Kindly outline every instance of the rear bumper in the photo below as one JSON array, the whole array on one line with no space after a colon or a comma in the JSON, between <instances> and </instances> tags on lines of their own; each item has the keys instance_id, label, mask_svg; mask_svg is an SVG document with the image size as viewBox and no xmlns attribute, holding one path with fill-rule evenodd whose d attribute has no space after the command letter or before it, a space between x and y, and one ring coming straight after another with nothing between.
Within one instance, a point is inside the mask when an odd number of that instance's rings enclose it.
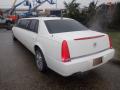
<instances>
[{"instance_id":1,"label":"rear bumper","mask_svg":"<svg viewBox=\"0 0 120 90\"><path fill-rule=\"evenodd\" d=\"M103 52L96 54L80 58L75 59L70 61L70 62L65 63L61 62L57 62L54 68L54 72L55 71L63 76L69 76L75 73L80 72L84 72L92 69L102 65L110 60L114 57L115 50L114 49L110 49L108 50L107 50ZM93 60L97 58L100 58L98 57L103 57L103 62L101 64L94 66L93 65Z\"/></svg>"}]
</instances>

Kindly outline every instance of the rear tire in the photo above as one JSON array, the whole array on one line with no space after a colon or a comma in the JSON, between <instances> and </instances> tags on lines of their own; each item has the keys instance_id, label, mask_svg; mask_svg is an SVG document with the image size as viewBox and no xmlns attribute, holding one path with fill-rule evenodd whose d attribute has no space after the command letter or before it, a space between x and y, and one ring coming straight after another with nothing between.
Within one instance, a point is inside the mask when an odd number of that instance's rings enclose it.
<instances>
[{"instance_id":1,"label":"rear tire","mask_svg":"<svg viewBox=\"0 0 120 90\"><path fill-rule=\"evenodd\" d=\"M7 21L6 24L6 28L7 30L11 30L12 28L12 23L9 21Z\"/></svg>"},{"instance_id":2,"label":"rear tire","mask_svg":"<svg viewBox=\"0 0 120 90\"><path fill-rule=\"evenodd\" d=\"M44 56L41 50L38 49L34 52L36 52L35 57L35 62L37 67L40 72L46 72L47 70L47 64L46 64Z\"/></svg>"},{"instance_id":3,"label":"rear tire","mask_svg":"<svg viewBox=\"0 0 120 90\"><path fill-rule=\"evenodd\" d=\"M13 40L16 41L17 41L16 37L13 35Z\"/></svg>"}]
</instances>

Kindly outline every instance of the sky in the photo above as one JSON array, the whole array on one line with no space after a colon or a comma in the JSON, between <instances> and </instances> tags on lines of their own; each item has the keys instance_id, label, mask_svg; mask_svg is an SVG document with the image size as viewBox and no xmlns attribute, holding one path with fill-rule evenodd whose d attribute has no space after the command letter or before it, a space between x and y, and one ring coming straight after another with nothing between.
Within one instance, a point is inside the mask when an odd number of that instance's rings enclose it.
<instances>
[{"instance_id":1,"label":"sky","mask_svg":"<svg viewBox=\"0 0 120 90\"><path fill-rule=\"evenodd\" d=\"M14 1L15 0L0 0L0 8L10 8L12 5ZM82 6L80 7L88 6L90 2L95 1L97 1L97 0L77 0L78 3L81 3L80 5ZM64 8L64 3L63 5L64 1L69 2L72 0L54 0L57 1L57 8L60 9ZM44 8L56 8L56 5L51 5L46 2L45 4L44 4L40 7L38 7L43 9ZM98 0L98 2L98 4L105 3L109 1L115 2L120 1L120 0ZM28 8L23 5L22 5L17 8ZM17 0L17 4L18 3L22 1L24 0ZM34 0L30 0L31 2Z\"/></svg>"}]
</instances>

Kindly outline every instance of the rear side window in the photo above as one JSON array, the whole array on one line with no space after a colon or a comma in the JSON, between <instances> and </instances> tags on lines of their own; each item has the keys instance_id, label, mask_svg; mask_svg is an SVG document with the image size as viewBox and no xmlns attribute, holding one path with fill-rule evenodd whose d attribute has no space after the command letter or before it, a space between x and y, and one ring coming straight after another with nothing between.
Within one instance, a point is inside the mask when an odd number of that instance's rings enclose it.
<instances>
[{"instance_id":1,"label":"rear side window","mask_svg":"<svg viewBox=\"0 0 120 90\"><path fill-rule=\"evenodd\" d=\"M45 23L48 29L49 33L58 33L67 32L80 31L87 30L87 28L83 25L78 22L79 21L71 20L49 20L45 21Z\"/></svg>"},{"instance_id":2,"label":"rear side window","mask_svg":"<svg viewBox=\"0 0 120 90\"><path fill-rule=\"evenodd\" d=\"M38 33L39 20L33 19L27 19L23 20L19 20L16 25L16 27L18 27L28 30L32 32Z\"/></svg>"},{"instance_id":3,"label":"rear side window","mask_svg":"<svg viewBox=\"0 0 120 90\"><path fill-rule=\"evenodd\" d=\"M29 23L28 30L29 30L33 32L38 33L38 30L39 20L30 20L30 25Z\"/></svg>"},{"instance_id":4,"label":"rear side window","mask_svg":"<svg viewBox=\"0 0 120 90\"><path fill-rule=\"evenodd\" d=\"M18 24L16 26L24 29L28 29L27 28L30 22L30 20L20 20L19 22L18 20Z\"/></svg>"}]
</instances>

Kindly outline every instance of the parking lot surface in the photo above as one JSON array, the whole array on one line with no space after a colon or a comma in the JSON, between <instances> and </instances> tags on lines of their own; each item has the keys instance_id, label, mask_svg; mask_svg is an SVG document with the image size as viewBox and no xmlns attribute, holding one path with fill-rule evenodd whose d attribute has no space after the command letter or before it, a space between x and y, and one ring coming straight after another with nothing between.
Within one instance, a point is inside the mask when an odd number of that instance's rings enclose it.
<instances>
[{"instance_id":1,"label":"parking lot surface","mask_svg":"<svg viewBox=\"0 0 120 90\"><path fill-rule=\"evenodd\" d=\"M69 77L63 77L57 74L51 70L48 70L46 74L40 73L35 66L34 57L22 44L17 41L13 41L12 38L12 32L10 31L0 29L0 90L120 90L120 61L118 60L112 60L106 64L93 70L86 72L82 73L78 73Z\"/></svg>"}]
</instances>

